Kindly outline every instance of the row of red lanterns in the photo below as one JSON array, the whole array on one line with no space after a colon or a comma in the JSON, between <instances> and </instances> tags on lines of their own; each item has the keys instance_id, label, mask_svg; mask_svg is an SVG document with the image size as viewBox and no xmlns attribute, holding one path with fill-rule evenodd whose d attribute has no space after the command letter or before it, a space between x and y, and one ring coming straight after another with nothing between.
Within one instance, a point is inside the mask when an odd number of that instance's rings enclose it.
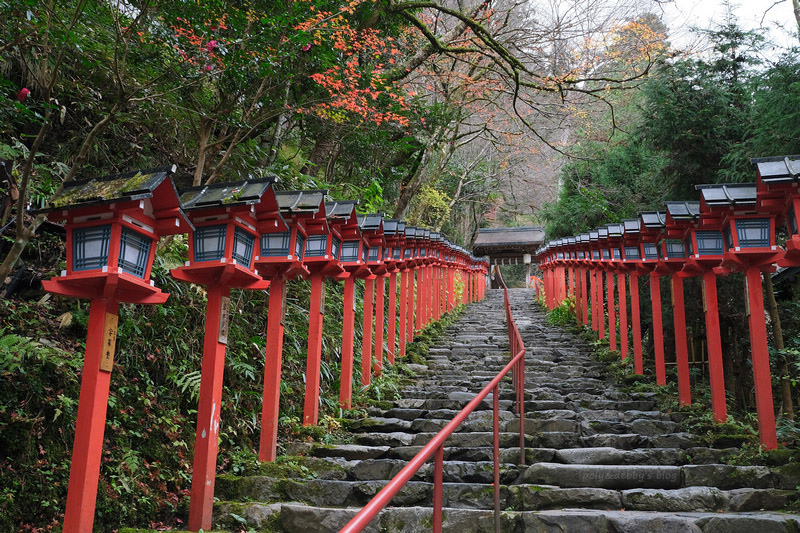
<instances>
[{"instance_id":1,"label":"row of red lanterns","mask_svg":"<svg viewBox=\"0 0 800 533\"><path fill-rule=\"evenodd\" d=\"M345 281L340 401L342 408L351 407L356 278L365 280L362 384L369 384L372 371L379 375L383 364L384 309L389 308L386 358L393 364L397 345L401 357L415 333L458 305L483 298L488 265L437 233L376 214L356 215L356 201L326 202L326 191L275 191L273 178L194 187L177 192L171 177L174 166L73 182L51 200L48 218L65 224L67 235L67 268L61 275L43 283L50 293L92 300L64 526L64 532L92 531L106 413L114 354L119 303L163 304L168 298L150 279L156 241L164 235L188 234L189 261L171 272L174 278L204 286L208 295L189 521L190 530L211 528L223 375L231 289L270 290L265 358L265 373L259 459L275 460L286 288L287 281L297 277L311 278L311 296L303 424L315 425L318 418L321 349L325 280ZM388 307L385 301L385 278L389 278ZM457 301L457 284L463 284L461 300ZM373 315L375 322L374 353L372 347Z\"/></svg>"},{"instance_id":2,"label":"row of red lanterns","mask_svg":"<svg viewBox=\"0 0 800 533\"><path fill-rule=\"evenodd\" d=\"M742 271L745 276L752 363L760 440L765 449L776 449L777 442L761 278L762 273L769 275L779 266L800 266L800 236L796 214L800 212L800 155L752 159L757 168L757 184L698 185L701 200L694 202L665 202L665 211L640 213L638 218L604 226L577 236L551 241L536 253L544 276L544 290L547 305L552 309L569 296L575 296L577 319L587 325L591 305L592 327L601 339L605 337L603 278L605 272L609 343L612 350L617 350L614 281L616 275L620 318L620 351L623 359L629 355L628 337L626 275L630 284L634 371L643 374L638 278L649 275L653 323L654 358L657 384L666 384L660 289L660 277L668 277L671 283L679 400L682 405L691 404L691 399L683 285L683 278L702 277L712 408L715 420L723 423L727 417L716 284L716 276ZM776 246L776 227L786 225L787 238L784 247Z\"/></svg>"}]
</instances>

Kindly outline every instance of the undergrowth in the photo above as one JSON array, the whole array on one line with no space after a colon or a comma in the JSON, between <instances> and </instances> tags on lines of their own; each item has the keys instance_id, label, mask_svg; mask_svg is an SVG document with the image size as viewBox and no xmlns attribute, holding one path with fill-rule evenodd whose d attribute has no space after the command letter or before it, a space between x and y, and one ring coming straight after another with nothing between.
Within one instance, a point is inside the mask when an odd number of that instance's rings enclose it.
<instances>
[{"instance_id":1,"label":"undergrowth","mask_svg":"<svg viewBox=\"0 0 800 533\"><path fill-rule=\"evenodd\" d=\"M166 304L155 306L121 306L115 366L112 373L95 521L96 531L114 531L123 525L154 528L183 527L187 516L204 327L206 296L202 287L175 281L167 272L185 257L186 243L176 238L155 260L152 277L156 284L171 295ZM46 297L41 292L30 300L0 300L0 459L0 531L59 530L62 522L74 435L89 309L87 301ZM450 313L441 323L431 325L408 346L408 356L394 365L385 363L382 375L354 393L354 410L342 412L338 402L341 353L343 294L341 283L326 283L326 302L322 349L319 426L305 427L300 423L304 400L304 381L310 290L308 281L292 280L287 295L280 403L279 451L292 441L347 442L347 420L366 416L366 408L394 400L411 373L406 364L423 362L430 344L459 313ZM223 387L218 473L242 473L253 460L259 439L268 299L267 291L233 291ZM354 362L354 384L361 381L359 356ZM356 314L362 314L362 297L358 294ZM360 323L355 332L356 347L361 341Z\"/></svg>"},{"instance_id":2,"label":"undergrowth","mask_svg":"<svg viewBox=\"0 0 800 533\"><path fill-rule=\"evenodd\" d=\"M573 312L574 303L566 301L547 314L547 324L563 327L576 334L592 349L592 356L597 360L604 363L607 371L622 392L645 396L654 399L661 411L674 414L680 421L680 430L696 435L702 444L715 448L732 448L732 452L723 459L726 463L740 465L773 465L800 464L800 426L797 422L784 417L777 418L777 431L779 446L777 450L765 451L759 442L756 412L737 412L729 407L727 420L721 423L714 420L709 385L694 368L690 372L693 404L681 406L678 400L677 377L675 367L668 367L666 373L667 385L656 385L653 369L646 367L644 374L635 374L632 356L622 359L619 351L611 350L607 339L597 339L591 327L577 326Z\"/></svg>"}]
</instances>

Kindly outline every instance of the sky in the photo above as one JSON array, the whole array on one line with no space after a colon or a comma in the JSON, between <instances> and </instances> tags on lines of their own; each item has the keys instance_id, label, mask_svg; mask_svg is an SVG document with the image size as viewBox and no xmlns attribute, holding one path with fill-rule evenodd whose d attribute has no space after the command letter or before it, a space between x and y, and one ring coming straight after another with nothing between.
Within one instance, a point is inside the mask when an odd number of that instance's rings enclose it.
<instances>
[{"instance_id":1,"label":"sky","mask_svg":"<svg viewBox=\"0 0 800 533\"><path fill-rule=\"evenodd\" d=\"M732 0L731 4L740 25L747 29L766 29L765 36L777 43L777 47L771 51L767 51L767 56L774 57L780 55L781 47L800 45L800 40L789 32L796 29L791 0ZM674 45L681 47L691 46L698 38L688 31L693 26L704 28L712 27L714 22L721 23L725 20L726 8L723 0L675 0L664 4L662 18L672 31L671 39Z\"/></svg>"}]
</instances>

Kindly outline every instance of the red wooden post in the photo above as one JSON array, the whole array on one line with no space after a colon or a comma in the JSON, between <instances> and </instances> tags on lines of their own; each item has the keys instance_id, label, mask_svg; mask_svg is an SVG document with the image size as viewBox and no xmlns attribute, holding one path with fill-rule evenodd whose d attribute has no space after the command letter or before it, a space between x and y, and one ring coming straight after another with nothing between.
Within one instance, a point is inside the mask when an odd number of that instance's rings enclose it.
<instances>
[{"instance_id":1,"label":"red wooden post","mask_svg":"<svg viewBox=\"0 0 800 533\"><path fill-rule=\"evenodd\" d=\"M311 293L309 319L307 360L306 373L306 383L303 426L317 425L318 420L320 371L323 327L324 305L325 275L321 273L311 274Z\"/></svg>"},{"instance_id":2,"label":"red wooden post","mask_svg":"<svg viewBox=\"0 0 800 533\"><path fill-rule=\"evenodd\" d=\"M81 386L70 472L64 524L63 531L68 532L91 532L93 526L109 392L111 374L110 369L101 369L101 362L106 347L103 341L108 339L115 342L118 311L118 301L97 296L90 301L90 312L83 369L81 375ZM114 329L110 337L106 337L105 333L108 328Z\"/></svg>"},{"instance_id":3,"label":"red wooden post","mask_svg":"<svg viewBox=\"0 0 800 533\"><path fill-rule=\"evenodd\" d=\"M777 449L777 441L773 400L765 318L762 287L761 273L758 267L750 267L745 270L747 286L750 334L751 352L759 433L761 444L767 450Z\"/></svg>"},{"instance_id":4,"label":"red wooden post","mask_svg":"<svg viewBox=\"0 0 800 533\"><path fill-rule=\"evenodd\" d=\"M227 341L219 336L221 331L226 331L229 311L229 288L211 284L207 289L206 323L202 364L195 446L191 491L191 501L188 524L190 530L211 529L218 443L222 387L226 346Z\"/></svg>"},{"instance_id":5,"label":"red wooden post","mask_svg":"<svg viewBox=\"0 0 800 533\"><path fill-rule=\"evenodd\" d=\"M426 299L425 295L427 282L425 268L423 266L417 270L417 291L415 332L418 332L422 330L424 326Z\"/></svg>"},{"instance_id":6,"label":"red wooden post","mask_svg":"<svg viewBox=\"0 0 800 533\"><path fill-rule=\"evenodd\" d=\"M284 315L286 291L286 280L281 275L272 279L269 291L269 302L265 354L265 372L259 453L259 461L274 461L276 457L278 421L284 326ZM347 400L349 408L349 394ZM350 356L352 360L352 348Z\"/></svg>"},{"instance_id":7,"label":"red wooden post","mask_svg":"<svg viewBox=\"0 0 800 533\"><path fill-rule=\"evenodd\" d=\"M371 381L371 365L372 343L373 315L373 308L374 276L369 276L364 281L363 323L362 326L362 359L361 363L362 369L362 374L361 381L362 385L369 385Z\"/></svg>"},{"instance_id":8,"label":"red wooden post","mask_svg":"<svg viewBox=\"0 0 800 533\"><path fill-rule=\"evenodd\" d=\"M679 393L679 401L681 405L691 405L691 397L688 356L688 350L686 334L686 327L684 297L683 279L676 275L671 276L673 308L673 320L676 350L676 357L678 381Z\"/></svg>"},{"instance_id":9,"label":"red wooden post","mask_svg":"<svg viewBox=\"0 0 800 533\"><path fill-rule=\"evenodd\" d=\"M599 269L596 273L597 281L598 316L599 339L603 339L606 337L605 326L605 309L603 289L603 271Z\"/></svg>"},{"instance_id":10,"label":"red wooden post","mask_svg":"<svg viewBox=\"0 0 800 533\"><path fill-rule=\"evenodd\" d=\"M453 310L456 306L455 293L455 270L452 266L448 266L447 273L448 271L448 303L449 301L448 309L449 311Z\"/></svg>"},{"instance_id":11,"label":"red wooden post","mask_svg":"<svg viewBox=\"0 0 800 533\"><path fill-rule=\"evenodd\" d=\"M614 273L609 270L606 274L608 308L609 346L612 351L616 351L617 347L616 322L614 287Z\"/></svg>"},{"instance_id":12,"label":"red wooden post","mask_svg":"<svg viewBox=\"0 0 800 533\"><path fill-rule=\"evenodd\" d=\"M660 287L660 277L652 272L650 275L650 287L652 307L653 331L654 356L656 371L656 380L658 385L666 385L666 376L664 354L662 313Z\"/></svg>"},{"instance_id":13,"label":"red wooden post","mask_svg":"<svg viewBox=\"0 0 800 533\"><path fill-rule=\"evenodd\" d=\"M344 279L343 312L343 329L341 374L340 391L340 405L342 408L349 409L351 404L353 377L353 363L355 324L355 301L354 297L355 289L355 279L352 274Z\"/></svg>"},{"instance_id":14,"label":"red wooden post","mask_svg":"<svg viewBox=\"0 0 800 533\"><path fill-rule=\"evenodd\" d=\"M414 305L416 288L415 277L416 269L410 269L409 271L408 288L407 286L408 291L407 296L408 300L407 305L407 317L406 321L407 333L406 338L408 343L413 342L414 334Z\"/></svg>"},{"instance_id":15,"label":"red wooden post","mask_svg":"<svg viewBox=\"0 0 800 533\"><path fill-rule=\"evenodd\" d=\"M381 375L383 366L383 348L384 326L384 304L385 278L382 276L378 276L375 281L376 285L375 318L375 339L374 354L375 358L374 365L374 371L376 376Z\"/></svg>"},{"instance_id":16,"label":"red wooden post","mask_svg":"<svg viewBox=\"0 0 800 533\"><path fill-rule=\"evenodd\" d=\"M429 265L425 265L423 268L425 280L423 302L423 318L422 323L424 329L430 322L432 317L433 300L432 297L432 287L433 283L432 274L432 269Z\"/></svg>"},{"instance_id":17,"label":"red wooden post","mask_svg":"<svg viewBox=\"0 0 800 533\"><path fill-rule=\"evenodd\" d=\"M581 285L580 274L583 270L580 268L575 268L575 312L577 324L580 325L582 322L582 316Z\"/></svg>"},{"instance_id":18,"label":"red wooden post","mask_svg":"<svg viewBox=\"0 0 800 533\"><path fill-rule=\"evenodd\" d=\"M591 299L592 328L596 333L599 329L598 324L597 299L596 295L597 291L596 276L596 272L593 268L589 272L589 276Z\"/></svg>"},{"instance_id":19,"label":"red wooden post","mask_svg":"<svg viewBox=\"0 0 800 533\"><path fill-rule=\"evenodd\" d=\"M389 279L389 299L388 303L389 315L388 321L387 358L391 364L395 364L396 344L397 318L397 272L391 272Z\"/></svg>"},{"instance_id":20,"label":"red wooden post","mask_svg":"<svg viewBox=\"0 0 800 533\"><path fill-rule=\"evenodd\" d=\"M706 333L708 348L709 372L712 406L715 421L722 423L727 420L727 412L724 377L721 340L719 321L716 275L712 270L708 270L703 275L704 304Z\"/></svg>"},{"instance_id":21,"label":"red wooden post","mask_svg":"<svg viewBox=\"0 0 800 533\"><path fill-rule=\"evenodd\" d=\"M585 268L581 270L581 284L582 320L582 324L588 325L589 315L589 303L587 281L587 273L588 269Z\"/></svg>"},{"instance_id":22,"label":"red wooden post","mask_svg":"<svg viewBox=\"0 0 800 533\"><path fill-rule=\"evenodd\" d=\"M575 289L576 285L575 284L576 280L575 279L575 270L572 266L568 266L568 274L569 296L576 296Z\"/></svg>"},{"instance_id":23,"label":"red wooden post","mask_svg":"<svg viewBox=\"0 0 800 533\"><path fill-rule=\"evenodd\" d=\"M408 298L407 294L408 280L408 270L403 270L400 274L400 296L399 303L400 307L399 316L399 353L400 357L404 357L406 354L406 338L407 328L406 324L407 316L407 306Z\"/></svg>"},{"instance_id":24,"label":"red wooden post","mask_svg":"<svg viewBox=\"0 0 800 533\"><path fill-rule=\"evenodd\" d=\"M639 375L643 375L642 343L640 313L639 286L638 287L639 276L636 272L630 272L630 279L631 308L632 324L632 331L634 354L634 372Z\"/></svg>"},{"instance_id":25,"label":"red wooden post","mask_svg":"<svg viewBox=\"0 0 800 533\"><path fill-rule=\"evenodd\" d=\"M626 281L624 272L619 272L617 276L620 323L620 333L621 355L622 360L624 360L628 357L629 345L627 309Z\"/></svg>"}]
</instances>

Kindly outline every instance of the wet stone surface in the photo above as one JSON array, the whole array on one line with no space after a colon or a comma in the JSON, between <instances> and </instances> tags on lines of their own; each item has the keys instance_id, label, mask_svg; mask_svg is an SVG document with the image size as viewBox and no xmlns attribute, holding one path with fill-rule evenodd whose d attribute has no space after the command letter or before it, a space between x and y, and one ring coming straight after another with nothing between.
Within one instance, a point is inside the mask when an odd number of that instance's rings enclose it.
<instances>
[{"instance_id":1,"label":"wet stone surface","mask_svg":"<svg viewBox=\"0 0 800 533\"><path fill-rule=\"evenodd\" d=\"M517 417L510 378L502 382L500 395L501 531L569 532L787 532L800 530L800 519L795 515L773 512L800 498L794 489L800 481L777 469L729 466L720 462L737 450L707 448L694 435L680 431L681 415L658 411L652 394L626 394L616 389L601 364L590 358L590 347L568 332L547 326L530 290L510 290L512 308L526 347L525 420L525 462L521 465ZM486 300L469 306L464 314L432 348L426 365L411 365L418 377L388 409L369 408L369 418L353 426L354 444L331 446L304 443L292 446L289 452L316 458L311 479L219 478L214 523L238 532L242 524L233 515L245 519L248 527L300 533L337 531L502 369L509 357L501 291L488 291ZM487 398L447 442L444 451L444 530L465 533L494 530L491 396ZM365 531L411 532L430 531L432 524L433 465L429 461Z\"/></svg>"}]
</instances>

